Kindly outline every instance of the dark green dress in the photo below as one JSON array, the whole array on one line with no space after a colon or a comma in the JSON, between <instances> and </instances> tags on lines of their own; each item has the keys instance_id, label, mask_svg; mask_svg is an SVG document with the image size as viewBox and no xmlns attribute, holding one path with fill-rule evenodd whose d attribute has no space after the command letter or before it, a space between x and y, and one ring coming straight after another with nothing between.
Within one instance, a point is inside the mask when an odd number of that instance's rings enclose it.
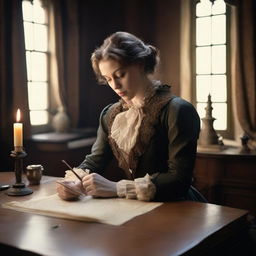
<instances>
[{"instance_id":1,"label":"dark green dress","mask_svg":"<svg viewBox=\"0 0 256 256\"><path fill-rule=\"evenodd\" d=\"M156 85L154 89L148 94L142 107L144 115L139 131L136 143L127 157L110 136L111 127L116 115L127 110L128 106L121 100L114 104L108 106L102 111L96 141L93 146L91 154L87 155L79 167L83 169L89 169L104 176L104 170L114 156L118 160L119 166L127 173L127 179L134 179L140 177L144 177L147 173L152 177L152 181L156 187L156 192L154 200L159 201L184 200L205 201L201 194L191 186L196 155L197 141L200 130L200 119L193 105L179 97L173 96L170 90L170 86L164 85Z\"/></svg>"}]
</instances>

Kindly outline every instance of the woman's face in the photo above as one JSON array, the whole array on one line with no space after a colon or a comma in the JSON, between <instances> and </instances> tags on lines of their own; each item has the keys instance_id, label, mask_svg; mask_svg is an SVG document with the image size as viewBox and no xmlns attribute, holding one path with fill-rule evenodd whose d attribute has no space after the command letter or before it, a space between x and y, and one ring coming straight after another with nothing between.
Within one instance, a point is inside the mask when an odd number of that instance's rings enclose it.
<instances>
[{"instance_id":1,"label":"woman's face","mask_svg":"<svg viewBox=\"0 0 256 256\"><path fill-rule=\"evenodd\" d=\"M135 64L131 65L123 66L117 61L113 59L109 59L105 60L101 60L99 63L99 67L101 74L106 80L109 86L121 97L127 102L131 101L135 97L140 93L141 87L142 82L145 77L145 74L141 65Z\"/></svg>"}]
</instances>

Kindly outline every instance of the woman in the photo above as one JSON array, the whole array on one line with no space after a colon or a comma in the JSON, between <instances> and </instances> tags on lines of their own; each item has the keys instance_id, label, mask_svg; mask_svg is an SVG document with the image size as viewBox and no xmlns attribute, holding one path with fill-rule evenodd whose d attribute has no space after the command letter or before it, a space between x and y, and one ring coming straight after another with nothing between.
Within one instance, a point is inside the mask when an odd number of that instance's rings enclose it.
<instances>
[{"instance_id":1,"label":"woman","mask_svg":"<svg viewBox=\"0 0 256 256\"><path fill-rule=\"evenodd\" d=\"M103 45L95 50L91 58L93 68L99 83L108 84L122 99L118 102L108 106L102 111L96 141L93 146L91 154L87 156L78 168L84 170L89 170L90 174L79 171L83 177L82 182L78 181L71 183L71 187L93 197L123 197L147 201L152 200L160 201L181 200L187 199L200 201L204 200L196 190L191 186L193 170L195 161L197 144L200 128L200 120L196 111L192 105L184 100L172 94L168 85L163 85L158 81L150 80L149 75L153 74L158 63L158 53L155 47L146 44L134 35L124 32L117 32L105 39ZM127 179L116 182L104 178L104 170L114 155L119 165L127 174ZM65 200L77 199L79 194L59 184L57 190L60 197Z\"/></svg>"}]
</instances>

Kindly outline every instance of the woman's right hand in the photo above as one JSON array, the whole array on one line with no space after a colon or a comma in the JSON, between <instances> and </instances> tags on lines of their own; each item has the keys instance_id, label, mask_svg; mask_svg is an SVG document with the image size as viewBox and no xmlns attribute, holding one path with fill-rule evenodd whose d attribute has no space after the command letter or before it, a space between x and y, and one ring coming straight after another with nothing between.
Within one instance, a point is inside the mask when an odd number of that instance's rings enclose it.
<instances>
[{"instance_id":1,"label":"woman's right hand","mask_svg":"<svg viewBox=\"0 0 256 256\"><path fill-rule=\"evenodd\" d=\"M57 187L56 187L58 195L61 199L69 201L78 200L81 195L85 193L85 192L80 181L60 181L62 182L57 182Z\"/></svg>"}]
</instances>

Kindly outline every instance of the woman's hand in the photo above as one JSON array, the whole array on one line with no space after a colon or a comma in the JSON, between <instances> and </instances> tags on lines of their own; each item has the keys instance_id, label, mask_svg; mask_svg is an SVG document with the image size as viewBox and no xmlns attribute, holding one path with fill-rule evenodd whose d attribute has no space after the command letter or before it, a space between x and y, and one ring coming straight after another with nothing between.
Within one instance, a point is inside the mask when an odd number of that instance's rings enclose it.
<instances>
[{"instance_id":1,"label":"woman's hand","mask_svg":"<svg viewBox=\"0 0 256 256\"><path fill-rule=\"evenodd\" d=\"M57 182L57 188L56 186L57 192L58 194L61 199L70 201L73 200L78 200L79 196L83 194L81 193L85 193L84 189L83 191L82 183L79 181L60 181L62 182Z\"/></svg>"},{"instance_id":2,"label":"woman's hand","mask_svg":"<svg viewBox=\"0 0 256 256\"><path fill-rule=\"evenodd\" d=\"M96 173L92 173L83 177L82 182L83 187L86 192L87 195L89 195L97 197L117 197L117 193L116 182L113 182L107 179Z\"/></svg>"}]
</instances>

